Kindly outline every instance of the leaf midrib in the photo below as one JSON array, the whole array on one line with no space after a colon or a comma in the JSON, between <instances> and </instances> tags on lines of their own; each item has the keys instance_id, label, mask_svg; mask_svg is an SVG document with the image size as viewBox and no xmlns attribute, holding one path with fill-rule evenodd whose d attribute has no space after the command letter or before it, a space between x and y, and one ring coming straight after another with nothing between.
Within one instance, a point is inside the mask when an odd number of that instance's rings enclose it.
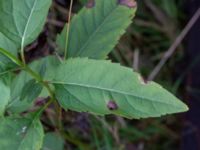
<instances>
[{"instance_id":1,"label":"leaf midrib","mask_svg":"<svg viewBox=\"0 0 200 150\"><path fill-rule=\"evenodd\" d=\"M66 85L77 86L86 88L90 88L100 90L107 91L120 94L125 95L136 97L136 98L141 99L147 100L151 102L155 102L168 105L176 107L178 107L171 104L172 103L167 103L158 101L154 101L156 100L154 99L155 100L149 99L145 97L140 96L126 92L112 89L102 87L85 84L82 84L69 82L65 83L67 82L55 82L57 81L51 83L56 84L62 84Z\"/></svg>"},{"instance_id":2,"label":"leaf midrib","mask_svg":"<svg viewBox=\"0 0 200 150\"><path fill-rule=\"evenodd\" d=\"M39 0L35 0L32 8L27 21L27 24L25 25L24 32L21 38L22 39L21 44L21 48L25 47L24 46L25 38L27 33L28 27L30 23L30 21L32 17L34 10L36 6L36 4L38 1Z\"/></svg>"},{"instance_id":3,"label":"leaf midrib","mask_svg":"<svg viewBox=\"0 0 200 150\"><path fill-rule=\"evenodd\" d=\"M92 110L94 109L90 106L82 102L79 98L69 91L69 89L65 87L63 87L68 93L74 97L82 104L86 106L86 107L91 109ZM132 107L133 108L138 111L144 114L147 114L148 116L148 112L146 112L142 110L137 109L137 108L130 103L130 104ZM129 102L126 98L127 103L129 103Z\"/></svg>"},{"instance_id":4,"label":"leaf midrib","mask_svg":"<svg viewBox=\"0 0 200 150\"><path fill-rule=\"evenodd\" d=\"M77 53L76 56L82 55L81 54L85 48L88 44L88 42L89 44L92 38L93 40L93 38L96 34L101 28L105 23L107 20L114 12L119 6L117 4L116 7L111 11L109 15L106 16L102 22L95 30L90 36L85 43Z\"/></svg>"}]
</instances>

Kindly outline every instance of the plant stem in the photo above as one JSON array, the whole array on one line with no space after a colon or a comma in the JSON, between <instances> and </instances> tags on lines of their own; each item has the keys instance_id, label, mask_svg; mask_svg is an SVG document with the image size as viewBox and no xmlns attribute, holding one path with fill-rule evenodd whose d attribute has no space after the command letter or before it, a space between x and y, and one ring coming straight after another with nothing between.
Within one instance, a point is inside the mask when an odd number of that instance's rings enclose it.
<instances>
[{"instance_id":1,"label":"plant stem","mask_svg":"<svg viewBox=\"0 0 200 150\"><path fill-rule=\"evenodd\" d=\"M62 108L60 107L58 107L58 126L59 130L63 130L62 117Z\"/></svg>"},{"instance_id":2,"label":"plant stem","mask_svg":"<svg viewBox=\"0 0 200 150\"><path fill-rule=\"evenodd\" d=\"M20 54L22 62L25 66L26 63L25 58L23 44L21 47Z\"/></svg>"},{"instance_id":3,"label":"plant stem","mask_svg":"<svg viewBox=\"0 0 200 150\"><path fill-rule=\"evenodd\" d=\"M1 48L0 49L0 53L1 53L5 56L7 57L13 62L19 66L23 66L23 63L19 60L12 54L5 50Z\"/></svg>"},{"instance_id":4,"label":"plant stem","mask_svg":"<svg viewBox=\"0 0 200 150\"><path fill-rule=\"evenodd\" d=\"M34 79L35 77L35 80L42 84L48 91L53 102L54 99L55 101L54 93L51 89L48 83L49 82L44 81L40 75L35 72L29 67L24 63L26 61L22 62L13 55L7 51L1 48L0 49L0 53L1 53L7 57L20 67L30 74ZM24 51L20 51L23 53L21 53L22 57L24 55L23 52Z\"/></svg>"},{"instance_id":5,"label":"plant stem","mask_svg":"<svg viewBox=\"0 0 200 150\"><path fill-rule=\"evenodd\" d=\"M36 81L40 82L48 91L50 95L50 97L54 99L54 93L51 89L49 85L46 81L44 81L40 75L36 73L30 68L26 65L23 66L23 67L25 71L26 71L36 79Z\"/></svg>"},{"instance_id":6,"label":"plant stem","mask_svg":"<svg viewBox=\"0 0 200 150\"><path fill-rule=\"evenodd\" d=\"M22 68L31 75L31 76L35 78L35 80L42 84L48 91L50 95L51 98L54 99L54 93L51 89L49 85L46 81L44 81L40 75L35 72L24 63L23 63L19 60L13 55L7 51L1 48L0 49L0 53L1 53L7 57L11 60L16 64Z\"/></svg>"},{"instance_id":7,"label":"plant stem","mask_svg":"<svg viewBox=\"0 0 200 150\"><path fill-rule=\"evenodd\" d=\"M74 138L73 138L67 134L63 131L64 132L61 132L62 135L64 139L73 144L79 146L77 147L81 148L85 150L89 150L89 147L85 144L78 140Z\"/></svg>"},{"instance_id":8,"label":"plant stem","mask_svg":"<svg viewBox=\"0 0 200 150\"><path fill-rule=\"evenodd\" d=\"M35 80L42 84L47 90L50 96L50 100L41 108L37 114L39 117L41 114L51 103L56 102L55 99L54 93L50 86L49 86L48 82L44 81L40 75L35 72L25 64L24 65L24 70L28 72L31 76L35 78Z\"/></svg>"},{"instance_id":9,"label":"plant stem","mask_svg":"<svg viewBox=\"0 0 200 150\"><path fill-rule=\"evenodd\" d=\"M71 0L70 3L69 13L68 18L67 28L66 35L66 40L65 47L64 56L64 60L65 60L67 56L68 44L69 37L70 25L71 16L73 3L73 0Z\"/></svg>"},{"instance_id":10,"label":"plant stem","mask_svg":"<svg viewBox=\"0 0 200 150\"><path fill-rule=\"evenodd\" d=\"M39 117L42 113L53 101L54 101L51 97L50 100L42 107L41 108L37 113L36 116Z\"/></svg>"}]
</instances>

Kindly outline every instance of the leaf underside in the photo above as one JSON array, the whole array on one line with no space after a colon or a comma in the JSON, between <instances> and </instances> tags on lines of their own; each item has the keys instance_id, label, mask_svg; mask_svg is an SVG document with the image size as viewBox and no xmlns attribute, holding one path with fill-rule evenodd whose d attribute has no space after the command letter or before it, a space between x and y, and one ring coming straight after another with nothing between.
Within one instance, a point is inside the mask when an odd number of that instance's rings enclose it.
<instances>
[{"instance_id":1,"label":"leaf underside","mask_svg":"<svg viewBox=\"0 0 200 150\"><path fill-rule=\"evenodd\" d=\"M92 7L86 6L76 15L72 19L70 27L69 40L69 44L66 48L66 26L62 32L57 38L57 43L61 51L65 51L67 48L67 57L87 57L97 59L101 59L105 58L108 54L114 47L117 43L120 37L125 31L126 28L130 25L131 21L135 14L136 7L131 8L127 6L119 4L119 0L95 0L95 1Z\"/></svg>"},{"instance_id":2,"label":"leaf underside","mask_svg":"<svg viewBox=\"0 0 200 150\"><path fill-rule=\"evenodd\" d=\"M99 60L94 60L77 58L75 59L70 59L61 65L56 72L57 74L53 82L55 86L55 90L56 96L59 102L63 108L68 109L74 110L80 112L89 112L101 115L110 114L114 114L123 116L129 118L138 118L157 117L162 115L174 113L181 112L188 110L187 106L159 85L153 82L146 84L142 81L141 77L130 69L123 67L118 64L113 64L107 61Z\"/></svg>"}]
</instances>

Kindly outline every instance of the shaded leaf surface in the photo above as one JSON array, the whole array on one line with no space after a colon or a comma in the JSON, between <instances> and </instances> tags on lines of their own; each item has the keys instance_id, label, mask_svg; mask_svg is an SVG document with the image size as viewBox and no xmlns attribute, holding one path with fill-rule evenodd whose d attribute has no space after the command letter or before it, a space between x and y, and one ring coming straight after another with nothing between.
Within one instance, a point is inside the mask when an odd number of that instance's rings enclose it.
<instances>
[{"instance_id":1,"label":"shaded leaf surface","mask_svg":"<svg viewBox=\"0 0 200 150\"><path fill-rule=\"evenodd\" d=\"M69 44L67 54L68 57L87 57L91 58L100 59L105 58L107 55L114 47L117 43L120 37L125 31L125 30L130 24L132 19L135 14L136 8L130 8L124 5L119 4L119 0L95 0L93 7L89 8L85 7L72 19L71 24L69 36ZM57 38L57 43L61 51L64 51L66 48L66 26L62 32Z\"/></svg>"},{"instance_id":2,"label":"shaded leaf surface","mask_svg":"<svg viewBox=\"0 0 200 150\"><path fill-rule=\"evenodd\" d=\"M129 118L136 118L157 117L162 115L180 112L185 111L189 108L184 104L171 94L159 85L153 82L146 84L141 80L139 75L130 69L121 66L117 64L113 64L107 61L94 60L77 58L78 59L71 59L62 64L58 69L54 81L56 97L63 108L77 111L82 112L91 112L97 114L103 115L108 114L115 114L123 116Z\"/></svg>"},{"instance_id":3,"label":"shaded leaf surface","mask_svg":"<svg viewBox=\"0 0 200 150\"><path fill-rule=\"evenodd\" d=\"M0 79L0 117L3 116L6 106L7 105L10 98L10 90L8 86L6 86Z\"/></svg>"},{"instance_id":4,"label":"shaded leaf surface","mask_svg":"<svg viewBox=\"0 0 200 150\"><path fill-rule=\"evenodd\" d=\"M28 81L24 86L22 90L22 91L21 95L20 100L26 101L30 103L32 103L32 101L36 99L41 92L43 87L40 83L37 83L34 79L29 81Z\"/></svg>"},{"instance_id":5,"label":"shaded leaf surface","mask_svg":"<svg viewBox=\"0 0 200 150\"><path fill-rule=\"evenodd\" d=\"M39 120L30 118L18 118L11 117L7 118L4 118L0 120L0 138L1 136L0 145L2 150L40 150L42 145L44 134L42 126Z\"/></svg>"},{"instance_id":6,"label":"shaded leaf surface","mask_svg":"<svg viewBox=\"0 0 200 150\"><path fill-rule=\"evenodd\" d=\"M26 110L33 105L31 104L40 93L35 93L34 96L28 97L28 95L24 93L24 90L22 89L26 89L26 84L32 80L34 79L27 73L28 72L22 71L14 80L12 83L11 88L11 98L9 102L9 104L7 108L9 111L17 113L22 112ZM55 69L59 64L59 62L57 58L52 56L48 56L48 57L43 58L33 62L30 65L31 69L32 69L39 74L43 75L42 76L45 80L49 80L52 79L55 71ZM28 101L24 99L19 99L24 97L23 96L23 95L27 95L23 98L28 98ZM36 86L38 87L40 91L40 87ZM29 92L31 92L30 89Z\"/></svg>"}]
</instances>

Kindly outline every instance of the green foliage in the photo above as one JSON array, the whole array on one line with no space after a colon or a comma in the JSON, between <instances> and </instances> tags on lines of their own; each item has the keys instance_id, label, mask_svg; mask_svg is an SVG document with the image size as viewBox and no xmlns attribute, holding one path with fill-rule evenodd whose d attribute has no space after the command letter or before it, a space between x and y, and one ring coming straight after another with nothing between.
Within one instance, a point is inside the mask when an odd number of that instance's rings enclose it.
<instances>
[{"instance_id":1,"label":"green foliage","mask_svg":"<svg viewBox=\"0 0 200 150\"><path fill-rule=\"evenodd\" d=\"M70 59L59 67L57 71L57 74L53 82L55 86L55 90L56 96L62 107L66 109L71 109L77 111L92 112L100 115L109 114L114 114L123 116L129 118L138 118L157 117L161 115L185 111L188 109L187 106L180 101L179 100L156 83L152 82L146 84L137 73L134 72L130 69L120 66L120 65L111 63L107 61L101 61L76 58L78 59ZM116 108L112 108L112 105L116 105ZM95 68L98 66L98 69Z\"/></svg>"},{"instance_id":2,"label":"green foliage","mask_svg":"<svg viewBox=\"0 0 200 150\"><path fill-rule=\"evenodd\" d=\"M0 3L0 20L2 20L0 26L0 32L1 32L6 36L17 44L18 48L22 48L33 41L38 35L41 31L45 22L46 18L51 2L51 0L19 0L1 0Z\"/></svg>"},{"instance_id":3,"label":"green foliage","mask_svg":"<svg viewBox=\"0 0 200 150\"><path fill-rule=\"evenodd\" d=\"M10 91L9 87L5 85L1 80L0 83L0 99L1 97L0 104L0 117L4 114L5 108L8 103L10 96Z\"/></svg>"},{"instance_id":4,"label":"green foliage","mask_svg":"<svg viewBox=\"0 0 200 150\"><path fill-rule=\"evenodd\" d=\"M58 120L57 128L62 133L62 120L60 120L61 108L74 110L78 112L87 112L100 115L113 114L135 119L151 117L157 117L162 115L183 112L188 110L187 106L159 85L153 82L145 83L139 75L128 68L103 60L93 60L106 58L109 52L113 49L120 37L131 22L136 10L136 2L133 0L99 0L91 1L76 15L72 19L69 32L69 38L65 27L60 35L57 36L57 42L60 51L67 53L67 60L63 60L61 56L49 56L35 61L29 64L25 63L23 50L26 45L31 43L41 32L46 19L51 2L51 0L0 0L0 7L0 87L0 147L4 150L40 150L44 145L43 149L63 149L63 141L51 134L47 134L43 145L44 132L39 119L42 113L50 104L54 104L56 109ZM31 111L36 111L32 114L29 110L39 96L46 100L44 105L40 105ZM64 137L74 144L84 147L84 145L78 141L71 140L68 136L64 135ZM21 49L21 59L18 58L18 50ZM56 143L52 147L52 140ZM111 147L108 142L106 147ZM108 141L106 134L104 139ZM12 67L8 66L12 63Z\"/></svg>"},{"instance_id":5,"label":"green foliage","mask_svg":"<svg viewBox=\"0 0 200 150\"><path fill-rule=\"evenodd\" d=\"M24 100L28 102L29 103L30 103L38 97L42 90L43 86L39 83L33 79L31 80L29 80L24 86L22 90L21 97L20 95L20 100Z\"/></svg>"},{"instance_id":6,"label":"green foliage","mask_svg":"<svg viewBox=\"0 0 200 150\"><path fill-rule=\"evenodd\" d=\"M3 34L0 32L0 48L8 50L9 52L16 56L17 54L17 50L16 45ZM2 53L0 56L3 57ZM1 60L2 62L2 59Z\"/></svg>"},{"instance_id":7,"label":"green foliage","mask_svg":"<svg viewBox=\"0 0 200 150\"><path fill-rule=\"evenodd\" d=\"M17 56L17 50L16 45L12 42L5 36L0 32L0 48L8 50L9 52L16 56ZM4 72L4 71L8 70L14 66L14 65L11 60L10 60L5 56L0 53L0 73Z\"/></svg>"},{"instance_id":8,"label":"green foliage","mask_svg":"<svg viewBox=\"0 0 200 150\"><path fill-rule=\"evenodd\" d=\"M26 71L22 71L14 80L11 85L11 97L8 105L7 106L7 110L12 112L13 113L18 113L22 112L26 110L32 106L34 101L40 94L41 89L41 85L38 83L35 84L37 92L32 90L35 90L34 87L30 87L33 85L27 85L33 83L35 83L32 76L28 73ZM44 79L49 80L53 78L53 73L55 69L56 66L58 66L59 62L56 58L57 57L49 56L35 61L29 65L31 69L37 73L37 74L41 74ZM44 92L42 93L48 93L43 89ZM43 94L43 96L46 96L48 94Z\"/></svg>"},{"instance_id":9,"label":"green foliage","mask_svg":"<svg viewBox=\"0 0 200 150\"><path fill-rule=\"evenodd\" d=\"M66 26L62 32L57 38L57 43L61 51L65 51L67 48L67 57L86 57L98 59L104 59L108 54L114 47L117 43L120 37L125 31L125 30L130 24L132 19L135 14L136 8L130 8L124 5L119 4L117 0L96 0L93 7L94 8L89 8L89 4L80 11L78 15L74 16L71 22L71 28L70 28L68 48L66 42Z\"/></svg>"},{"instance_id":10,"label":"green foliage","mask_svg":"<svg viewBox=\"0 0 200 150\"><path fill-rule=\"evenodd\" d=\"M13 117L7 117L9 118L4 118L0 120L0 135L1 139L0 141L1 149L8 150L39 150L41 149L44 135L43 128L39 120L31 117L27 118Z\"/></svg>"}]
</instances>

